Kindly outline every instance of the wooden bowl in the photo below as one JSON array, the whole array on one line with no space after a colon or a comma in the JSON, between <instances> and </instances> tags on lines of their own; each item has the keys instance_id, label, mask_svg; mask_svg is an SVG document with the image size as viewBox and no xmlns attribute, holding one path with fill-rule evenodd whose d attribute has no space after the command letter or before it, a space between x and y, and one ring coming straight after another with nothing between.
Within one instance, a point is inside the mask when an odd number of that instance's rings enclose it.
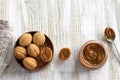
<instances>
[{"instance_id":1,"label":"wooden bowl","mask_svg":"<svg viewBox=\"0 0 120 80\"><path fill-rule=\"evenodd\" d=\"M81 48L79 52L78 59L79 57L79 62L85 67L90 69L94 69L102 67L105 63L107 59L108 53L107 49L106 48L101 42L93 40L86 42ZM98 50L102 50L100 51L104 52L104 56L102 60L99 62L95 64L91 64L86 58L85 54L85 50L88 50L84 48L86 48L86 46L88 46L90 44L92 43L93 44L99 45L99 47L95 49ZM93 57L89 57L92 59L93 59ZM90 53L88 52L87 52L88 54ZM97 56L97 58L98 58L98 57Z\"/></svg>"},{"instance_id":2,"label":"wooden bowl","mask_svg":"<svg viewBox=\"0 0 120 80\"><path fill-rule=\"evenodd\" d=\"M45 34L44 34L46 39L44 45L40 46L39 48L49 47L52 51L52 55L53 53L52 58L49 62L43 62L40 58L40 57L33 58L37 61L37 65L36 69L33 70L38 70L42 68L43 68L50 63L53 58L54 54L54 48L52 42L49 37ZM24 60L21 60L17 59L14 55L14 57L19 64L24 68L26 69L23 64L22 61ZM21 37L19 37L16 42L14 48L15 50L15 46L16 47L20 45L19 42L19 38ZM34 32L35 33L39 31L29 31L31 32L27 32L25 33L30 33L33 37ZM28 57L30 56L28 55L27 55ZM25 48L27 48L26 46ZM33 43L33 42L32 41L32 43ZM28 70L28 69L27 68L27 70Z\"/></svg>"}]
</instances>

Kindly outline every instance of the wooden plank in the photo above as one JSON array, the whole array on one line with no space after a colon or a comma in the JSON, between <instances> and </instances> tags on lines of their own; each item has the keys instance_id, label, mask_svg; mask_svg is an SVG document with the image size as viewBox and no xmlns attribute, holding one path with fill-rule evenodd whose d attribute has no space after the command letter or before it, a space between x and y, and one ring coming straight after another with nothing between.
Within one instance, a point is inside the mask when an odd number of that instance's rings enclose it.
<instances>
[{"instance_id":1,"label":"wooden plank","mask_svg":"<svg viewBox=\"0 0 120 80\"><path fill-rule=\"evenodd\" d=\"M53 60L51 64L44 70L43 70L36 72L29 72L23 69L16 63L14 59L10 66L5 72L1 78L1 80L14 80L12 79L19 80L40 80L38 79L45 80L102 80L119 80L120 78L120 70L119 64L114 54L115 52L112 46L113 45L108 44L104 38L103 33L106 26L110 26L114 28L117 33L116 43L118 47L119 48L120 48L118 43L120 43L117 28L120 28L120 21L119 23L120 17L120 5L119 7L120 1L118 0L87 0L1 0L0 5L1 3L0 11L5 13L0 13L0 18L9 20L10 25L13 26L14 35L13 44L20 35L24 32L34 30L42 31L50 37L54 44L55 50L55 55ZM92 39L101 41L109 50L109 55L108 59L106 63L102 68L95 70L88 70L79 64L78 59L78 55L80 47L87 41L90 40L94 40ZM64 62L60 62L58 59L58 54L59 50L63 47L68 47L71 49L72 55L70 59L68 61Z\"/></svg>"}]
</instances>

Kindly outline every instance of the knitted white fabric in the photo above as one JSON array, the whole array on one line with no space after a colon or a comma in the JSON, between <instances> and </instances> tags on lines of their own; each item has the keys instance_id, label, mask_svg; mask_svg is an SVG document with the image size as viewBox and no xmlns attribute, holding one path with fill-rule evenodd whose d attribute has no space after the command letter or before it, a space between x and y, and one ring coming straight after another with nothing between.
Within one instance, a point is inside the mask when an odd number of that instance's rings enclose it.
<instances>
[{"instance_id":1,"label":"knitted white fabric","mask_svg":"<svg viewBox=\"0 0 120 80\"><path fill-rule=\"evenodd\" d=\"M10 27L11 26L9 26L7 21L0 20L0 75L1 75L3 71L4 71L6 67L10 62L10 58L7 56L11 54L9 51L10 48L11 50L11 47L7 45L11 44L10 43L12 38L12 31Z\"/></svg>"}]
</instances>

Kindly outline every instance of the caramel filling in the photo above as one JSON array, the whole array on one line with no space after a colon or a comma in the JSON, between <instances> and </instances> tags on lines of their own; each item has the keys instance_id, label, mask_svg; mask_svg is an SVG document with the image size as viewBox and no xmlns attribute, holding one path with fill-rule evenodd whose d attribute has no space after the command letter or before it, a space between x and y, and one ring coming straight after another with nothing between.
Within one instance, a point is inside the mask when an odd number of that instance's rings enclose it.
<instances>
[{"instance_id":1,"label":"caramel filling","mask_svg":"<svg viewBox=\"0 0 120 80\"><path fill-rule=\"evenodd\" d=\"M102 60L103 62L103 60L105 57L105 52L104 48L100 45L96 43L91 43L89 44L84 48L83 53L84 53L83 56L88 63L91 64L95 65L100 63Z\"/></svg>"},{"instance_id":2,"label":"caramel filling","mask_svg":"<svg viewBox=\"0 0 120 80\"><path fill-rule=\"evenodd\" d=\"M60 50L59 55L59 59L64 61L65 60L66 60L70 57L71 53L69 48L64 48Z\"/></svg>"},{"instance_id":3,"label":"caramel filling","mask_svg":"<svg viewBox=\"0 0 120 80\"><path fill-rule=\"evenodd\" d=\"M109 27L108 26L105 30L105 33L104 33L107 39L110 39L115 38L115 33L113 29Z\"/></svg>"},{"instance_id":4,"label":"caramel filling","mask_svg":"<svg viewBox=\"0 0 120 80\"><path fill-rule=\"evenodd\" d=\"M42 48L44 49L42 50L40 55L41 59L45 62L49 62L52 58L52 50L48 47L44 47L46 48Z\"/></svg>"}]
</instances>

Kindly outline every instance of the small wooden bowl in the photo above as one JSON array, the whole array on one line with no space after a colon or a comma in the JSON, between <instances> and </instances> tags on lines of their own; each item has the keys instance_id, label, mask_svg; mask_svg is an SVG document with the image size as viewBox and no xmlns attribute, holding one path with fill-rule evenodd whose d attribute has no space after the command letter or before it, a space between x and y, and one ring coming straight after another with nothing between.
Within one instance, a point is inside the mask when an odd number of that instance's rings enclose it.
<instances>
[{"instance_id":1,"label":"small wooden bowl","mask_svg":"<svg viewBox=\"0 0 120 80\"><path fill-rule=\"evenodd\" d=\"M78 59L79 57L79 62L85 67L89 69L94 69L102 67L105 63L107 59L108 56L108 52L106 48L101 42L93 40L86 42L81 48L79 52ZM85 53L83 52L85 48L88 44L90 44L91 43L95 43L101 46L104 50L105 54L104 53L105 56L103 60L102 61L95 65L90 64L85 58L83 54Z\"/></svg>"},{"instance_id":2,"label":"small wooden bowl","mask_svg":"<svg viewBox=\"0 0 120 80\"><path fill-rule=\"evenodd\" d=\"M53 58L54 54L54 49L53 44L49 37L45 34L44 34L46 39L44 45L40 46L40 48L49 47L52 51L52 55L53 53L52 58L49 62L43 62L40 58L40 57L33 58L37 61L37 65L36 69L33 70L38 70L42 68L43 68L50 63ZM19 64L24 68L26 69L23 64L22 61L24 60L21 60L17 59L14 55L14 57ZM15 46L16 47L20 45L19 42L19 38L21 37L19 37L16 42L14 48L15 50ZM29 31L31 32L27 32L25 33L30 33L33 37L34 32L35 33L39 31ZM26 47L25 47L26 49L28 48ZM29 56L28 54L27 56ZM32 41L32 43L33 43L33 42ZM28 69L27 68L27 70L28 70ZM30 71L31 71L31 70L30 69Z\"/></svg>"}]
</instances>

